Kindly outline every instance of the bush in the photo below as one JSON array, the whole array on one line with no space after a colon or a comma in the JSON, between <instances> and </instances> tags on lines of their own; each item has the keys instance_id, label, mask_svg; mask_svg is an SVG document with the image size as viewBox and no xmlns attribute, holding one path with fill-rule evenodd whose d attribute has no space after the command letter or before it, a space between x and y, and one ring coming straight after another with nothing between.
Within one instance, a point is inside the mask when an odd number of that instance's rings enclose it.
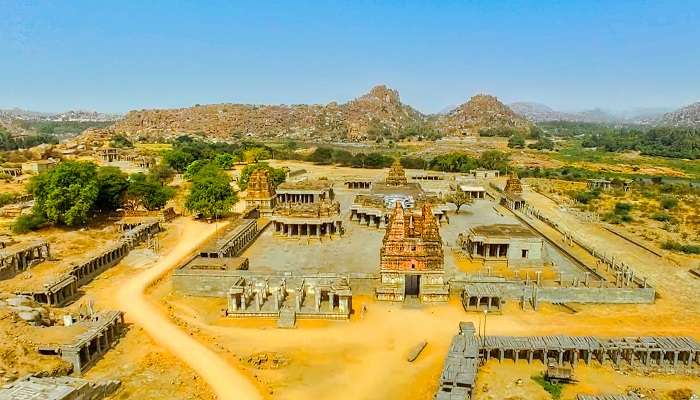
<instances>
[{"instance_id":1,"label":"bush","mask_svg":"<svg viewBox=\"0 0 700 400\"><path fill-rule=\"evenodd\" d=\"M662 243L661 248L668 250L679 251L688 254L700 254L700 245L695 245L683 244L673 241L669 240Z\"/></svg>"},{"instance_id":2,"label":"bush","mask_svg":"<svg viewBox=\"0 0 700 400\"><path fill-rule=\"evenodd\" d=\"M543 374L532 376L532 380L539 384L542 388L552 396L552 399L556 400L560 399L563 389L563 384L558 384L552 383L546 380Z\"/></svg>"},{"instance_id":3,"label":"bush","mask_svg":"<svg viewBox=\"0 0 700 400\"><path fill-rule=\"evenodd\" d=\"M623 202L619 202L615 204L614 212L618 215L628 215L632 208L632 204Z\"/></svg>"},{"instance_id":4,"label":"bush","mask_svg":"<svg viewBox=\"0 0 700 400\"><path fill-rule=\"evenodd\" d=\"M663 198L662 198L660 202L661 206L665 209L668 210L675 208L678 204L678 200L673 197L667 196Z\"/></svg>"},{"instance_id":5,"label":"bush","mask_svg":"<svg viewBox=\"0 0 700 400\"><path fill-rule=\"evenodd\" d=\"M11 227L12 232L16 234L23 234L37 229L47 223L47 220L41 215L31 213L33 214L23 215L17 218L14 222Z\"/></svg>"},{"instance_id":6,"label":"bush","mask_svg":"<svg viewBox=\"0 0 700 400\"><path fill-rule=\"evenodd\" d=\"M593 200L599 197L600 193L599 191L594 190L592 191L588 191L575 193L573 197L577 201L583 204L588 204Z\"/></svg>"},{"instance_id":7,"label":"bush","mask_svg":"<svg viewBox=\"0 0 700 400\"><path fill-rule=\"evenodd\" d=\"M664 222L670 222L674 219L669 214L665 213L655 213L653 214L652 214L651 218L657 221Z\"/></svg>"},{"instance_id":8,"label":"bush","mask_svg":"<svg viewBox=\"0 0 700 400\"><path fill-rule=\"evenodd\" d=\"M15 194L9 193L0 193L0 207L10 204L14 202L16 198Z\"/></svg>"}]
</instances>

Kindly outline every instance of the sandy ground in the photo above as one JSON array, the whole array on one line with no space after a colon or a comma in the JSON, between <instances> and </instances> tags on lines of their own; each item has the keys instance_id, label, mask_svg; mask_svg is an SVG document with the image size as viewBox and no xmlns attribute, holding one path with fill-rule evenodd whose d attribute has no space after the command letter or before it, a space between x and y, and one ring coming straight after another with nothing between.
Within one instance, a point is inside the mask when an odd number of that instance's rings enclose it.
<instances>
[{"instance_id":1,"label":"sandy ground","mask_svg":"<svg viewBox=\"0 0 700 400\"><path fill-rule=\"evenodd\" d=\"M126 315L127 321L145 330L151 338L190 366L205 380L220 399L233 399L238 398L253 399L260 398L257 389L246 376L240 373L217 354L182 331L163 314L158 306L151 303L145 296L146 289L164 275L215 233L215 225L191 222L188 226L178 246L156 262L153 266L133 277L122 286L117 294L117 302Z\"/></svg>"}]
</instances>

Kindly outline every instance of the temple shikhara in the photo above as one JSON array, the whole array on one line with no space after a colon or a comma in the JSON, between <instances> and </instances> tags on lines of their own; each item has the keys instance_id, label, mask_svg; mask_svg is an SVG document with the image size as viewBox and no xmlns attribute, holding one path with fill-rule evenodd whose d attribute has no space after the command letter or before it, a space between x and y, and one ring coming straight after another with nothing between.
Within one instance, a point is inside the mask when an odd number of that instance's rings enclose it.
<instances>
[{"instance_id":1,"label":"temple shikhara","mask_svg":"<svg viewBox=\"0 0 700 400\"><path fill-rule=\"evenodd\" d=\"M430 208L427 204L422 207L420 214L413 213L404 209L400 202L397 201L387 227L380 253L380 269L381 281L376 290L378 300L402 301L407 297L414 297L423 302L433 302L448 301L448 286L444 280L444 257L438 223Z\"/></svg>"},{"instance_id":2,"label":"temple shikhara","mask_svg":"<svg viewBox=\"0 0 700 400\"><path fill-rule=\"evenodd\" d=\"M512 173L508 178L505 186L503 190L503 196L500 203L512 210L517 210L521 208L525 205L525 200L521 197L522 191L522 185L519 179L515 173Z\"/></svg>"},{"instance_id":3,"label":"temple shikhara","mask_svg":"<svg viewBox=\"0 0 700 400\"><path fill-rule=\"evenodd\" d=\"M395 160L390 169L388 173L385 183L390 186L403 186L408 185L408 181L404 170L399 161L400 160Z\"/></svg>"},{"instance_id":4,"label":"temple shikhara","mask_svg":"<svg viewBox=\"0 0 700 400\"><path fill-rule=\"evenodd\" d=\"M248 207L258 207L261 215L268 216L272 214L276 204L276 193L269 171L261 168L256 170L250 175L248 185L246 191L246 200Z\"/></svg>"}]
</instances>

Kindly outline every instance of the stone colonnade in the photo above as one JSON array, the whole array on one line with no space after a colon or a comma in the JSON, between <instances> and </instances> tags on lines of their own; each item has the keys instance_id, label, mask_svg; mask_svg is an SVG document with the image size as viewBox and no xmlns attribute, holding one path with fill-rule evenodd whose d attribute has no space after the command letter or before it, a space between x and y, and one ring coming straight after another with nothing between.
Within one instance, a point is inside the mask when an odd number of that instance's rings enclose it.
<instances>
[{"instance_id":1,"label":"stone colonnade","mask_svg":"<svg viewBox=\"0 0 700 400\"><path fill-rule=\"evenodd\" d=\"M43 240L39 240L28 243L22 243L8 247L4 249L0 249L0 278L8 278L29 268L33 260L44 260L50 258L50 247L49 243Z\"/></svg>"},{"instance_id":2,"label":"stone colonnade","mask_svg":"<svg viewBox=\"0 0 700 400\"><path fill-rule=\"evenodd\" d=\"M277 193L277 201L284 203L315 203L321 200L321 196L319 194L307 193Z\"/></svg>"},{"instance_id":3,"label":"stone colonnade","mask_svg":"<svg viewBox=\"0 0 700 400\"><path fill-rule=\"evenodd\" d=\"M303 237L320 238L338 234L342 234L342 221L320 222L315 222L305 221L307 222L294 223L278 221L273 221L274 231L275 234L289 237Z\"/></svg>"},{"instance_id":4,"label":"stone colonnade","mask_svg":"<svg viewBox=\"0 0 700 400\"><path fill-rule=\"evenodd\" d=\"M371 181L346 181L345 184L348 189L370 189L371 185Z\"/></svg>"},{"instance_id":5,"label":"stone colonnade","mask_svg":"<svg viewBox=\"0 0 700 400\"><path fill-rule=\"evenodd\" d=\"M97 359L116 343L123 329L124 323L123 313L119 311L110 311L98 315L98 319L94 326L89 329L85 334L79 336L76 342L71 344L61 346L59 351L62 358L73 365L73 371L79 374L83 372L97 361Z\"/></svg>"}]
</instances>

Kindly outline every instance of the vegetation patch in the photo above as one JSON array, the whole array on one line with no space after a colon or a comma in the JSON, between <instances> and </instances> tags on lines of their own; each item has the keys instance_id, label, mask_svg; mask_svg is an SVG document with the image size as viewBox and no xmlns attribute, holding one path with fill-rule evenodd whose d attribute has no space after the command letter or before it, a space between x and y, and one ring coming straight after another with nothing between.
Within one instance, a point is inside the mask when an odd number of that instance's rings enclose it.
<instances>
[{"instance_id":1,"label":"vegetation patch","mask_svg":"<svg viewBox=\"0 0 700 400\"><path fill-rule=\"evenodd\" d=\"M539 384L545 391L551 395L552 399L556 400L560 399L563 389L564 385L559 383L555 384L550 382L545 379L544 374L540 374L538 375L532 376L532 380Z\"/></svg>"}]
</instances>

